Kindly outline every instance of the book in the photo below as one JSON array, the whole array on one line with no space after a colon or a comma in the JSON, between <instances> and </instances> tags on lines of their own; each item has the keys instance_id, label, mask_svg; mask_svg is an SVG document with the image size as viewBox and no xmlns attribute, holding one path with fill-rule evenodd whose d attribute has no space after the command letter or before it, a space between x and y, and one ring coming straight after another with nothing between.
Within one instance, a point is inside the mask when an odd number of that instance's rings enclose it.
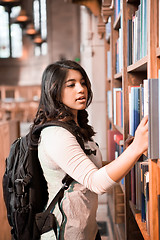
<instances>
[{"instance_id":1,"label":"book","mask_svg":"<svg viewBox=\"0 0 160 240\"><path fill-rule=\"evenodd\" d=\"M127 39L127 44L128 42L127 47L128 47L127 52L127 64L128 66L132 64L132 19L129 19L127 23L127 34L128 32Z\"/></svg>"},{"instance_id":2,"label":"book","mask_svg":"<svg viewBox=\"0 0 160 240\"><path fill-rule=\"evenodd\" d=\"M150 233L149 222L150 218L149 220L149 171L146 171L144 174L144 195L145 201L146 217L146 227L148 234Z\"/></svg>"},{"instance_id":3,"label":"book","mask_svg":"<svg viewBox=\"0 0 160 240\"><path fill-rule=\"evenodd\" d=\"M141 36L140 38L141 32L141 21L140 23L141 19L141 9L140 11L141 7L141 3L138 7L137 14L137 34L136 32L137 36L137 40L136 49L137 47L136 52L136 59L137 61L140 60L141 45L140 43L139 45L140 41Z\"/></svg>"},{"instance_id":4,"label":"book","mask_svg":"<svg viewBox=\"0 0 160 240\"><path fill-rule=\"evenodd\" d=\"M141 121L144 115L144 88L143 84L140 84L140 121Z\"/></svg>"},{"instance_id":5,"label":"book","mask_svg":"<svg viewBox=\"0 0 160 240\"><path fill-rule=\"evenodd\" d=\"M149 114L148 117L148 122L149 136L148 156L151 159L158 159L159 157L159 100L158 83L158 79L148 79L148 102L149 102L148 106L148 110Z\"/></svg>"},{"instance_id":6,"label":"book","mask_svg":"<svg viewBox=\"0 0 160 240\"><path fill-rule=\"evenodd\" d=\"M108 150L108 155L107 162L110 162L114 160L115 158L116 144L114 140L114 135L118 133L118 132L117 130L113 130L109 129L107 132L107 138L108 136L107 140Z\"/></svg>"},{"instance_id":7,"label":"book","mask_svg":"<svg viewBox=\"0 0 160 240\"><path fill-rule=\"evenodd\" d=\"M147 114L148 116L148 79L144 79L143 81L144 95L144 104L143 102L144 106L143 116L144 118Z\"/></svg>"},{"instance_id":8,"label":"book","mask_svg":"<svg viewBox=\"0 0 160 240\"><path fill-rule=\"evenodd\" d=\"M122 88L113 88L113 102L114 110L113 121L114 125L118 125L117 124L118 121L120 125L121 119L121 113L122 109L120 103L121 105L121 96L120 96L122 92ZM121 92L119 93L120 95L118 96L117 92ZM117 98L119 98L119 102L118 100Z\"/></svg>"},{"instance_id":9,"label":"book","mask_svg":"<svg viewBox=\"0 0 160 240\"><path fill-rule=\"evenodd\" d=\"M135 165L135 176L136 184L135 182L136 186L136 208L137 210L141 210L141 161L137 161L137 163Z\"/></svg>"},{"instance_id":10,"label":"book","mask_svg":"<svg viewBox=\"0 0 160 240\"><path fill-rule=\"evenodd\" d=\"M136 130L138 125L139 125L140 121L140 86L136 86L132 87L130 85L128 89L129 93L129 134L133 136L134 136Z\"/></svg>"},{"instance_id":11,"label":"book","mask_svg":"<svg viewBox=\"0 0 160 240\"><path fill-rule=\"evenodd\" d=\"M111 90L108 90L107 93L107 111L108 117L111 121L112 117L112 94Z\"/></svg>"},{"instance_id":12,"label":"book","mask_svg":"<svg viewBox=\"0 0 160 240\"><path fill-rule=\"evenodd\" d=\"M122 112L122 105L121 107L122 101L122 90L118 91L116 91L116 125L121 127L122 123L121 124L122 116L121 118Z\"/></svg>"},{"instance_id":13,"label":"book","mask_svg":"<svg viewBox=\"0 0 160 240\"><path fill-rule=\"evenodd\" d=\"M123 134L122 134L118 132L119 133L114 134L114 141L119 145L123 145L124 141L123 143Z\"/></svg>"},{"instance_id":14,"label":"book","mask_svg":"<svg viewBox=\"0 0 160 240\"><path fill-rule=\"evenodd\" d=\"M133 166L131 170L131 200L134 205L136 205L136 183L135 170L135 166Z\"/></svg>"},{"instance_id":15,"label":"book","mask_svg":"<svg viewBox=\"0 0 160 240\"><path fill-rule=\"evenodd\" d=\"M141 164L141 220L142 222L146 222L146 205L145 192L144 185L145 177L145 173L148 172L149 168L148 167L148 161L143 162L139 163Z\"/></svg>"},{"instance_id":16,"label":"book","mask_svg":"<svg viewBox=\"0 0 160 240\"><path fill-rule=\"evenodd\" d=\"M142 8L143 6L142 15L142 38L143 38L142 42L142 46L143 50L142 49L143 54L142 57L145 57L147 54L147 17L148 19L147 12L148 8L147 3L149 1L145 0L141 0L142 2Z\"/></svg>"}]
</instances>

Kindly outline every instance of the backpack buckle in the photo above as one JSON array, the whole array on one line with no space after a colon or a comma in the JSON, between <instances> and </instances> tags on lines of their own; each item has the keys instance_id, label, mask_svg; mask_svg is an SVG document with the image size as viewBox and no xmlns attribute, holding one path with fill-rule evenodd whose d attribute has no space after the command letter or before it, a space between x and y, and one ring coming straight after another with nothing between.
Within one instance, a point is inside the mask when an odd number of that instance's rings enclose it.
<instances>
[{"instance_id":1,"label":"backpack buckle","mask_svg":"<svg viewBox=\"0 0 160 240\"><path fill-rule=\"evenodd\" d=\"M15 190L16 194L20 196L24 194L25 190L24 189L25 185L24 184L23 179L16 179L15 182Z\"/></svg>"}]
</instances>

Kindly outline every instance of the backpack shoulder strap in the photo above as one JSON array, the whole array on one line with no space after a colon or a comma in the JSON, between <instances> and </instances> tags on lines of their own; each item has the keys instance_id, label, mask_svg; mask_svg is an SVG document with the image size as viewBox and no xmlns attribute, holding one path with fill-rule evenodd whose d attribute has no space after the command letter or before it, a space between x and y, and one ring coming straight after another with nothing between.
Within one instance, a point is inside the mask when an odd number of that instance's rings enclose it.
<instances>
[{"instance_id":1,"label":"backpack shoulder strap","mask_svg":"<svg viewBox=\"0 0 160 240\"><path fill-rule=\"evenodd\" d=\"M64 191L68 189L73 180L74 179L67 174L66 174L62 181L63 184L61 188L53 199L50 204L45 211L37 214L36 215L35 219L37 227L38 227L39 231L41 234L50 230L53 225L52 226L48 225L48 222L46 221L52 210L57 202L58 202L60 206L60 203L64 195ZM64 123L60 121L55 121L53 122L44 124L36 129L35 128L34 134L38 135L39 137L42 130L43 129L50 126L58 126L62 127L66 129L73 134L76 138L82 149L84 150L84 144L82 139L76 132L72 130L72 128L65 123ZM56 230L54 227L54 229L56 235ZM63 218L63 214L62 212L62 216ZM53 220L54 222L54 219Z\"/></svg>"},{"instance_id":2,"label":"backpack shoulder strap","mask_svg":"<svg viewBox=\"0 0 160 240\"><path fill-rule=\"evenodd\" d=\"M82 149L85 150L84 143L82 138L75 129L74 131L73 128L68 124L64 122L60 121L56 120L58 121L49 122L35 128L33 132L34 135L38 136L38 138L39 138L41 131L45 128L51 126L59 126L64 128L70 132L71 134L75 136Z\"/></svg>"},{"instance_id":3,"label":"backpack shoulder strap","mask_svg":"<svg viewBox=\"0 0 160 240\"><path fill-rule=\"evenodd\" d=\"M50 214L52 211L52 210L56 204L58 202L60 210L62 214L62 223L64 218L63 212L62 212L60 207L60 203L64 195L64 191L68 189L69 187L69 186L73 180L70 176L66 174L62 181L63 185L51 202L45 211L42 212L35 215L37 216L35 216L36 226L37 226L39 231L41 234L46 232L52 229L53 228L56 235L57 235L57 230L52 222L53 221L54 223L54 218L52 218ZM47 221L48 216L50 219L50 221ZM50 224L47 223L50 222Z\"/></svg>"}]
</instances>

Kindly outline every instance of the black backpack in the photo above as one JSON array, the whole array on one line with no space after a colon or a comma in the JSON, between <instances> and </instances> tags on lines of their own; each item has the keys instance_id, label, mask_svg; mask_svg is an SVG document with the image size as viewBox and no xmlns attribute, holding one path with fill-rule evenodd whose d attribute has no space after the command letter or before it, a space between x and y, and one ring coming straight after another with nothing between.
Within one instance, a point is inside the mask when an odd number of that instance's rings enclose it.
<instances>
[{"instance_id":1,"label":"black backpack","mask_svg":"<svg viewBox=\"0 0 160 240\"><path fill-rule=\"evenodd\" d=\"M40 239L41 234L48 231L53 229L57 237L57 229L55 216L51 212L55 204L58 202L60 207L60 202L63 197L64 190L68 188L73 179L67 175L66 175L62 181L63 185L47 209L44 211L46 205L48 200L48 196L47 185L45 178L44 178L42 169L39 162L38 156L38 152L37 147L31 147L30 140L30 136L29 134L24 137L19 138L12 144L8 158L6 160L6 169L5 173L3 177L3 195L7 210L7 215L9 223L12 229L11 228L12 239L19 240L33 240ZM76 136L77 140L84 150L84 147L82 139L67 127L67 125L60 122L56 122L58 123L46 124L37 129L34 133L38 142L41 130L45 127L55 125L61 126L67 129Z\"/></svg>"}]
</instances>

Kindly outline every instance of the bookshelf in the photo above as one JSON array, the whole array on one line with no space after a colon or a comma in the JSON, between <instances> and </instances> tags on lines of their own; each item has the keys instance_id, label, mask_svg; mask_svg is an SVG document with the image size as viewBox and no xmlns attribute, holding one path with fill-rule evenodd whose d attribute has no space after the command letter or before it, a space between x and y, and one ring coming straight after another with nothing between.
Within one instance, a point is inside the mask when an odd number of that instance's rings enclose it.
<instances>
[{"instance_id":1,"label":"bookshelf","mask_svg":"<svg viewBox=\"0 0 160 240\"><path fill-rule=\"evenodd\" d=\"M129 86L133 87L143 85L143 79L158 78L158 71L160 68L160 17L159 19L160 0L115 0L113 9L108 9L108 17L106 16L107 12L106 8L104 12L103 3L102 6L102 15L106 25L110 23L110 29L109 36L107 31L105 47L106 45L106 92L111 91L111 97L106 100L112 102L112 106L110 116L107 115L107 133L109 128L120 133L122 133L124 142L128 138L130 131L129 100ZM117 186L109 193L108 204L113 224L113 229L115 232L115 239L119 239L136 240L134 239L156 240L160 239L159 230L160 192L160 160L156 159L148 159L149 165L149 228L141 219L141 212L131 200L131 171L124 179L124 184L121 183ZM122 107L123 121L123 126L116 125L114 118L115 113L114 94L114 88L121 88L123 93L122 97L123 109ZM108 63L107 52L110 51L110 66ZM110 140L107 134L107 146L109 145ZM131 42L128 36L130 35L129 28L131 32ZM121 203L115 200L121 198ZM119 43L121 47L116 47ZM110 72L110 77L108 77L108 72ZM107 101L107 107L109 104ZM122 56L117 56L119 54Z\"/></svg>"}]
</instances>

